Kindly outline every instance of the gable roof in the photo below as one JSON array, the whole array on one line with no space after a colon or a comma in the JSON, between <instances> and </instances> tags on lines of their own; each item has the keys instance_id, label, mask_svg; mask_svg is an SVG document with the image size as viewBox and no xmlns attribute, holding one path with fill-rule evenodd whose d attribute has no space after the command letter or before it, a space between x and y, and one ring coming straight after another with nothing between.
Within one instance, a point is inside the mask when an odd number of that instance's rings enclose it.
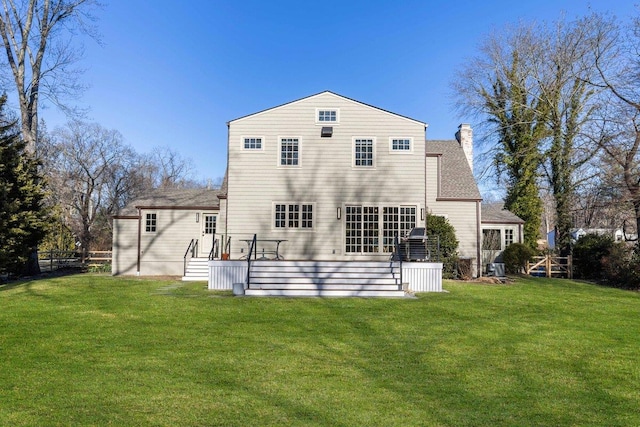
<instances>
[{"instance_id":1,"label":"gable roof","mask_svg":"<svg viewBox=\"0 0 640 427\"><path fill-rule=\"evenodd\" d=\"M440 186L438 195L438 199L481 200L482 198L470 167L464 152L457 140L426 140L426 156L438 156L441 158L440 171Z\"/></svg>"},{"instance_id":2,"label":"gable roof","mask_svg":"<svg viewBox=\"0 0 640 427\"><path fill-rule=\"evenodd\" d=\"M197 210L215 210L219 209L219 196L222 190L216 189L156 189L132 201L116 215L114 217L138 216L138 209L174 209Z\"/></svg>"},{"instance_id":3,"label":"gable roof","mask_svg":"<svg viewBox=\"0 0 640 427\"><path fill-rule=\"evenodd\" d=\"M510 211L505 209L503 203L489 203L481 205L481 223L508 224L523 224L525 221Z\"/></svg>"},{"instance_id":4,"label":"gable roof","mask_svg":"<svg viewBox=\"0 0 640 427\"><path fill-rule=\"evenodd\" d=\"M398 114L372 105L361 102L351 98L346 97L327 90L325 91L308 96L292 101L273 107L272 107L231 120L227 123L228 127L231 123L251 117L262 114L266 112L292 105L299 102L324 95L330 95L354 103L370 108L389 114L420 124L426 127L429 126L422 121Z\"/></svg>"}]
</instances>

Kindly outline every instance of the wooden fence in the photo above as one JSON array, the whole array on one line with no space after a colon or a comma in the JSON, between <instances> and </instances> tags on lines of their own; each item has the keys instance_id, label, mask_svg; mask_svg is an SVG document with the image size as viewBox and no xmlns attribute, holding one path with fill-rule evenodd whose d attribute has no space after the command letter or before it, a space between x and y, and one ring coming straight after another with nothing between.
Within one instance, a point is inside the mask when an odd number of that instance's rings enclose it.
<instances>
[{"instance_id":1,"label":"wooden fence","mask_svg":"<svg viewBox=\"0 0 640 427\"><path fill-rule=\"evenodd\" d=\"M573 271L572 256L563 257L548 255L546 256L542 256L534 257L533 260L527 263L527 274L530 275L544 277L562 277L571 279L573 276Z\"/></svg>"},{"instance_id":2,"label":"wooden fence","mask_svg":"<svg viewBox=\"0 0 640 427\"><path fill-rule=\"evenodd\" d=\"M111 263L112 257L112 251L92 251L84 253L73 251L58 251L53 250L49 251L40 251L38 255L41 270L46 271L52 271L64 268L72 268L99 267Z\"/></svg>"}]
</instances>

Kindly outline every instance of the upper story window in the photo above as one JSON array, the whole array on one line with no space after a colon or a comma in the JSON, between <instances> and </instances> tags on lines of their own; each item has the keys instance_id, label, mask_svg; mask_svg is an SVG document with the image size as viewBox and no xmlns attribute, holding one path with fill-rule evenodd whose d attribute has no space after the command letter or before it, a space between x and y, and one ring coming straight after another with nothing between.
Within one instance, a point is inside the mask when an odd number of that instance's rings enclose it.
<instances>
[{"instance_id":1,"label":"upper story window","mask_svg":"<svg viewBox=\"0 0 640 427\"><path fill-rule=\"evenodd\" d=\"M407 153L412 151L412 138L390 138L390 147L392 152L401 153Z\"/></svg>"},{"instance_id":2,"label":"upper story window","mask_svg":"<svg viewBox=\"0 0 640 427\"><path fill-rule=\"evenodd\" d=\"M339 122L339 109L335 109L317 108L316 111L316 123L330 123L334 124Z\"/></svg>"},{"instance_id":3,"label":"upper story window","mask_svg":"<svg viewBox=\"0 0 640 427\"><path fill-rule=\"evenodd\" d=\"M261 137L244 137L243 140L243 149L248 150L262 150L263 148L263 138Z\"/></svg>"},{"instance_id":4,"label":"upper story window","mask_svg":"<svg viewBox=\"0 0 640 427\"><path fill-rule=\"evenodd\" d=\"M279 164L282 166L299 166L299 138L280 138L280 160Z\"/></svg>"},{"instance_id":5,"label":"upper story window","mask_svg":"<svg viewBox=\"0 0 640 427\"><path fill-rule=\"evenodd\" d=\"M147 213L145 219L145 232L150 233L155 233L157 230L157 214L155 213Z\"/></svg>"},{"instance_id":6,"label":"upper story window","mask_svg":"<svg viewBox=\"0 0 640 427\"><path fill-rule=\"evenodd\" d=\"M354 152L354 166L361 167L374 167L374 139L370 138L355 138L353 146Z\"/></svg>"}]
</instances>

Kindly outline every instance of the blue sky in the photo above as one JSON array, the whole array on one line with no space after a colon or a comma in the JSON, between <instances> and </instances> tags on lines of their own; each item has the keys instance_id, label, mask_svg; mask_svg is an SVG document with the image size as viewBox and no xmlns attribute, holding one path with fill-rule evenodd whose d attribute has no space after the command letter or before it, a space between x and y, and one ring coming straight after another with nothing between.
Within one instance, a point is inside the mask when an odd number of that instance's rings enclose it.
<instances>
[{"instance_id":1,"label":"blue sky","mask_svg":"<svg viewBox=\"0 0 640 427\"><path fill-rule=\"evenodd\" d=\"M564 14L569 20L593 11L607 11L622 18L637 14L633 3L617 0L587 2L574 0L404 1L336 1L146 0L112 0L96 14L103 45L84 39L85 56L80 65L86 70L82 79L89 87L78 105L89 108L88 119L121 132L126 142L142 154L158 146L168 146L192 161L196 179L214 181L223 176L226 163L227 121L326 90L429 123L428 139L451 139L460 123L474 120L458 116L452 107L449 85L457 67L476 54L479 43L487 33L522 20L556 20ZM65 118L51 108L40 111L50 130L65 123Z\"/></svg>"}]
</instances>

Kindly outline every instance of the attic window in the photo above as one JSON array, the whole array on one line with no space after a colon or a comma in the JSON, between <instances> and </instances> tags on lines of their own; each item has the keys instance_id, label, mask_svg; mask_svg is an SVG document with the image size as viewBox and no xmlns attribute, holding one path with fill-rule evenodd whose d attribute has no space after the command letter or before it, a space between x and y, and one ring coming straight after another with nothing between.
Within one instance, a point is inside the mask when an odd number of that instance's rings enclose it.
<instances>
[{"instance_id":1,"label":"attic window","mask_svg":"<svg viewBox=\"0 0 640 427\"><path fill-rule=\"evenodd\" d=\"M321 130L321 137L331 137L333 132L333 127L327 127L323 126Z\"/></svg>"},{"instance_id":2,"label":"attic window","mask_svg":"<svg viewBox=\"0 0 640 427\"><path fill-rule=\"evenodd\" d=\"M335 109L317 108L316 111L316 123L320 124L327 123L339 123L340 119L339 109Z\"/></svg>"}]
</instances>

